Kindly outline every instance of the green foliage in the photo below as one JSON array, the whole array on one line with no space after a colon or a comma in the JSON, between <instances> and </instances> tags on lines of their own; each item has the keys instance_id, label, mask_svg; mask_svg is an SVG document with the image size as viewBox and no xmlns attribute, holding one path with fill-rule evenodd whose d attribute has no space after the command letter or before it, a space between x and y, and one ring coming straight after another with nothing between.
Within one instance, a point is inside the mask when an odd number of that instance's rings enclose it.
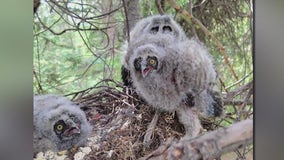
<instances>
[{"instance_id":1,"label":"green foliage","mask_svg":"<svg viewBox=\"0 0 284 160\"><path fill-rule=\"evenodd\" d=\"M78 0L57 3L63 6L67 5L70 12L68 12L52 3L43 1L34 20L34 90L35 94L44 93L56 93L65 94L85 89L91 87L103 78L111 78L120 81L120 58L122 51L121 47L125 40L126 29L124 12L122 7L122 1L93 1L87 0L83 2ZM204 25L222 44L226 48L226 53L233 68L240 79L246 77L240 84L245 84L253 80L252 49L252 34L251 17L246 15L250 13L250 7L247 1L238 2L232 1L223 1L223 5L214 4L208 1L201 4L199 1L192 1L193 7L192 11L194 16L201 21ZM226 87L231 86L230 90L236 89L240 85L233 85L236 81L222 54L216 44L216 41L206 35L199 25L187 21L171 6L165 1L163 6L165 13L175 16L177 21L181 24L187 34L191 37L197 35L202 42L207 46L215 62L217 70ZM145 17L149 15L158 14L158 10L154 1L140 0L142 17ZM177 1L184 9L188 9L188 0ZM95 17L84 21L75 17L86 15ZM110 15L99 16L117 8L119 8ZM243 16L237 16L236 10L241 11ZM78 28L91 29L78 31ZM231 4L234 8L226 8ZM83 3L85 7L79 4ZM67 32L61 32L67 29ZM49 27L52 31L48 30Z\"/></svg>"},{"instance_id":2,"label":"green foliage","mask_svg":"<svg viewBox=\"0 0 284 160\"><path fill-rule=\"evenodd\" d=\"M54 32L59 33L66 29L72 28L70 25L72 21L68 15L64 15L61 17L58 13L59 9L51 10L49 4L43 2L38 11L39 18L34 19L34 94L51 93L65 94L88 88L94 85L103 78L113 78L120 81L120 59L119 57L120 53L113 53L113 55L109 53L110 48L108 48L109 43L108 40L108 35L103 31L83 31L77 32L76 30L72 31L67 31L62 34L56 35L46 29L47 27L51 28ZM97 28L107 28L106 24L100 19L98 20L93 20ZM81 10L78 6L75 5L78 1L74 1L74 6L69 8L75 13L80 14ZM113 50L119 50L122 43L118 41ZM123 20L120 12L117 12L117 17L120 22ZM86 28L89 28L91 24L85 23L80 24ZM92 13L95 15L101 15L96 11ZM117 25L117 23L109 25ZM42 23L46 26L45 28L42 24Z\"/></svg>"}]
</instances>

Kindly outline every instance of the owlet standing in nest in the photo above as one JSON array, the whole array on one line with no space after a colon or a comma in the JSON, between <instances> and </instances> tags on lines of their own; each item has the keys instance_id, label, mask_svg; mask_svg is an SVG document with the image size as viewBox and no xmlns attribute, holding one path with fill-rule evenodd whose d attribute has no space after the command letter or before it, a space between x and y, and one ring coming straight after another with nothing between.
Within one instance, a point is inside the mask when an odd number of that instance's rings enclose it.
<instances>
[{"instance_id":1,"label":"owlet standing in nest","mask_svg":"<svg viewBox=\"0 0 284 160\"><path fill-rule=\"evenodd\" d=\"M214 89L217 76L210 56L207 50L202 44L195 40L186 38L184 32L180 29L179 25L168 16L154 16L137 23L130 35L130 40L126 53L123 57L123 66L129 70L130 77L137 92L147 103L158 110L173 112L177 112L179 120L184 126L186 131L186 136L193 137L197 136L202 128L197 115L214 116L220 116L222 112L222 108L221 99L217 91ZM146 134L144 138L144 142L149 142L151 133L156 124L158 118L154 118L148 127ZM132 36L137 34L136 39L131 40ZM138 37L139 29L142 34ZM136 26L142 24L145 26ZM122 73L124 79L125 77Z\"/></svg>"},{"instance_id":2,"label":"owlet standing in nest","mask_svg":"<svg viewBox=\"0 0 284 160\"><path fill-rule=\"evenodd\" d=\"M75 146L83 145L86 141L88 136L91 132L92 129L90 125L87 121L85 114L79 107L65 97L60 96L56 95L40 95L34 97L34 116L33 123L34 121L33 141L33 145L34 153L50 150L55 151L59 151L66 150Z\"/></svg>"}]
</instances>

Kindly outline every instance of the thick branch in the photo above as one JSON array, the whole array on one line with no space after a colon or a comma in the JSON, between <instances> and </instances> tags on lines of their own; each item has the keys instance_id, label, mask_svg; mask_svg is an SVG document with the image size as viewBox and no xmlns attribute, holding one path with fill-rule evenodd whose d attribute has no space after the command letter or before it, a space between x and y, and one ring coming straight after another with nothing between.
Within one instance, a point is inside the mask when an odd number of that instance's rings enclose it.
<instances>
[{"instance_id":1,"label":"thick branch","mask_svg":"<svg viewBox=\"0 0 284 160\"><path fill-rule=\"evenodd\" d=\"M141 158L144 160L165 159L170 160L184 159L191 160L210 159L218 157L225 152L232 151L239 148L243 147L252 143L253 137L253 121L249 119L237 123L227 128L222 128L215 131L210 132L206 134L190 140L184 139L177 143L171 144L163 145L153 152L145 157Z\"/></svg>"},{"instance_id":2,"label":"thick branch","mask_svg":"<svg viewBox=\"0 0 284 160\"><path fill-rule=\"evenodd\" d=\"M155 3L159 13L161 14L159 15L164 15L165 14L164 9L162 5L160 0L155 0ZM163 2L164 4L164 1Z\"/></svg>"}]
</instances>

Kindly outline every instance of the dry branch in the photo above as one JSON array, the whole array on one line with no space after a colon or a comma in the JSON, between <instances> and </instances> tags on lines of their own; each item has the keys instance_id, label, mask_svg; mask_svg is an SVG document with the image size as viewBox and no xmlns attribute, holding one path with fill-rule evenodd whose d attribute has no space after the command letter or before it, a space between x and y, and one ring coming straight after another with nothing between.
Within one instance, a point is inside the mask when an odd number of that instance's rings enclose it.
<instances>
[{"instance_id":1,"label":"dry branch","mask_svg":"<svg viewBox=\"0 0 284 160\"><path fill-rule=\"evenodd\" d=\"M246 103L246 100L236 100L232 99L230 100L224 99L223 101L224 105L241 105L245 103L247 105L252 105L253 104L253 100L248 100Z\"/></svg>"},{"instance_id":2,"label":"dry branch","mask_svg":"<svg viewBox=\"0 0 284 160\"><path fill-rule=\"evenodd\" d=\"M165 14L164 7L164 1L156 0L155 1L155 3L157 8L160 15L164 15Z\"/></svg>"},{"instance_id":3,"label":"dry branch","mask_svg":"<svg viewBox=\"0 0 284 160\"><path fill-rule=\"evenodd\" d=\"M223 128L213 131L201 136L194 139L188 140L184 139L177 143L169 145L169 143L163 145L153 152L147 156L140 159L142 160L164 159L172 160L183 159L191 160L210 159L215 158L226 152L231 151L243 147L252 143L253 137L253 120L248 119L235 124L230 127L225 129Z\"/></svg>"},{"instance_id":4,"label":"dry branch","mask_svg":"<svg viewBox=\"0 0 284 160\"><path fill-rule=\"evenodd\" d=\"M247 90L253 89L253 81L250 82L239 87L232 91L227 93L228 94L224 97L224 101L229 100L238 95L245 92Z\"/></svg>"}]
</instances>

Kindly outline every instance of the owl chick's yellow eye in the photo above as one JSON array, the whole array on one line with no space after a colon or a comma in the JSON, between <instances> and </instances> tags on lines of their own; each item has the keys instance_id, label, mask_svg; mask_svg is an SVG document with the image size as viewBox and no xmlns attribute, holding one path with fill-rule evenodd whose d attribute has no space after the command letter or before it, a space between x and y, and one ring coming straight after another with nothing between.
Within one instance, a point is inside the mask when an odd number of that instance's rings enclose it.
<instances>
[{"instance_id":1,"label":"owl chick's yellow eye","mask_svg":"<svg viewBox=\"0 0 284 160\"><path fill-rule=\"evenodd\" d=\"M156 64L155 63L155 60L151 59L150 59L149 63L152 65Z\"/></svg>"},{"instance_id":2,"label":"owl chick's yellow eye","mask_svg":"<svg viewBox=\"0 0 284 160\"><path fill-rule=\"evenodd\" d=\"M60 131L63 129L63 125L59 124L61 125L57 125L56 128L59 132Z\"/></svg>"}]
</instances>

